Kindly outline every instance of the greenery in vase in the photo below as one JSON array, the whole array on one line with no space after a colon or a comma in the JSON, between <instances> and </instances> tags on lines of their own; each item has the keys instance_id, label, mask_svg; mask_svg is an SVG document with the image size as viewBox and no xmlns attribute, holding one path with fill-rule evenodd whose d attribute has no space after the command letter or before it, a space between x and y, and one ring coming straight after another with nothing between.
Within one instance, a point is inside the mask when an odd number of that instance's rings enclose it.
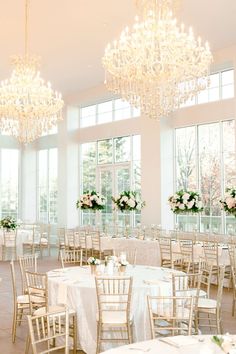
<instances>
[{"instance_id":1,"label":"greenery in vase","mask_svg":"<svg viewBox=\"0 0 236 354\"><path fill-rule=\"evenodd\" d=\"M145 202L141 200L141 197L139 193L135 191L123 191L117 198L113 197L112 196L112 200L116 206L121 212L129 210L130 211L139 211L145 206Z\"/></svg>"},{"instance_id":2,"label":"greenery in vase","mask_svg":"<svg viewBox=\"0 0 236 354\"><path fill-rule=\"evenodd\" d=\"M99 265L101 263L100 259L98 259L95 257L89 257L87 261L88 264L91 265Z\"/></svg>"},{"instance_id":3,"label":"greenery in vase","mask_svg":"<svg viewBox=\"0 0 236 354\"><path fill-rule=\"evenodd\" d=\"M226 211L229 214L233 214L236 218L236 188L227 188L226 190L225 197L221 199L220 200L221 205L222 209Z\"/></svg>"},{"instance_id":4,"label":"greenery in vase","mask_svg":"<svg viewBox=\"0 0 236 354\"><path fill-rule=\"evenodd\" d=\"M93 190L94 191L87 191L82 194L76 204L77 208L83 209L83 210L87 209L94 210L103 210L105 207L106 199L104 196L97 192Z\"/></svg>"},{"instance_id":5,"label":"greenery in vase","mask_svg":"<svg viewBox=\"0 0 236 354\"><path fill-rule=\"evenodd\" d=\"M194 191L180 190L181 191L177 191L174 195L169 197L168 200L170 206L172 211L176 214L187 213L198 213L204 210L203 209L203 208L201 199L199 193Z\"/></svg>"},{"instance_id":6,"label":"greenery in vase","mask_svg":"<svg viewBox=\"0 0 236 354\"><path fill-rule=\"evenodd\" d=\"M15 230L18 226L17 222L16 221L13 217L9 216L6 217L0 220L1 227L7 230Z\"/></svg>"}]
</instances>

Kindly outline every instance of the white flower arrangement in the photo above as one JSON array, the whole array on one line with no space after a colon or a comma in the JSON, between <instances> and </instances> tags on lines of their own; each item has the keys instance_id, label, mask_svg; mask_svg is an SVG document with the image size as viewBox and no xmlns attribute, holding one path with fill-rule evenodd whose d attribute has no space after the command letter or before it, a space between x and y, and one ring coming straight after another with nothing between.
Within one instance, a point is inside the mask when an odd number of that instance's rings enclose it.
<instances>
[{"instance_id":1,"label":"white flower arrangement","mask_svg":"<svg viewBox=\"0 0 236 354\"><path fill-rule=\"evenodd\" d=\"M113 201L117 208L122 212L126 210L133 211L139 211L145 206L145 202L141 200L141 196L137 192L133 191L123 191L117 198L113 197L112 198Z\"/></svg>"},{"instance_id":2,"label":"white flower arrangement","mask_svg":"<svg viewBox=\"0 0 236 354\"><path fill-rule=\"evenodd\" d=\"M0 221L0 223L1 227L7 230L15 230L18 226L17 222L16 221L13 217L9 216L8 216L4 218Z\"/></svg>"},{"instance_id":3,"label":"white flower arrangement","mask_svg":"<svg viewBox=\"0 0 236 354\"><path fill-rule=\"evenodd\" d=\"M95 191L87 191L82 195L81 195L79 200L78 200L76 204L77 208L83 209L83 210L87 209L96 210L102 210L105 208L106 198L102 195L99 193Z\"/></svg>"},{"instance_id":4,"label":"white flower arrangement","mask_svg":"<svg viewBox=\"0 0 236 354\"><path fill-rule=\"evenodd\" d=\"M98 260L96 257L89 257L87 261L88 264L91 265L100 265L101 262L99 258Z\"/></svg>"},{"instance_id":5,"label":"white flower arrangement","mask_svg":"<svg viewBox=\"0 0 236 354\"><path fill-rule=\"evenodd\" d=\"M221 205L222 209L226 211L227 213L232 214L236 217L236 188L227 188L226 190L225 197L221 199L220 200Z\"/></svg>"},{"instance_id":6,"label":"white flower arrangement","mask_svg":"<svg viewBox=\"0 0 236 354\"><path fill-rule=\"evenodd\" d=\"M129 264L130 263L126 260L121 258L119 258L119 266L128 266Z\"/></svg>"},{"instance_id":7,"label":"white flower arrangement","mask_svg":"<svg viewBox=\"0 0 236 354\"><path fill-rule=\"evenodd\" d=\"M178 191L172 196L168 198L168 201L172 211L176 214L185 213L198 213L202 211L203 211L203 207L201 199L199 193L194 191L189 191L182 190Z\"/></svg>"}]
</instances>

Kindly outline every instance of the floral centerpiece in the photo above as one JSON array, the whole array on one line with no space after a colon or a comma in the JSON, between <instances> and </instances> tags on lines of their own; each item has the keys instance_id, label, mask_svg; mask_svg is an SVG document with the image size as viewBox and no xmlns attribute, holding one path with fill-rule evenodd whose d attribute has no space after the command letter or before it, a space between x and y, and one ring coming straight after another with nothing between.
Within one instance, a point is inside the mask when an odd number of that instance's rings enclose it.
<instances>
[{"instance_id":1,"label":"floral centerpiece","mask_svg":"<svg viewBox=\"0 0 236 354\"><path fill-rule=\"evenodd\" d=\"M14 230L18 227L18 225L16 221L13 217L9 216L6 217L2 219L1 219L0 223L1 227L7 230L7 231Z\"/></svg>"},{"instance_id":2,"label":"floral centerpiece","mask_svg":"<svg viewBox=\"0 0 236 354\"><path fill-rule=\"evenodd\" d=\"M226 211L227 213L232 214L236 217L236 189L234 188L227 188L226 191L225 196L222 200L221 198L220 201L222 209Z\"/></svg>"},{"instance_id":3,"label":"floral centerpiece","mask_svg":"<svg viewBox=\"0 0 236 354\"><path fill-rule=\"evenodd\" d=\"M168 201L172 211L176 214L185 213L198 213L202 211L203 207L201 199L199 193L194 191L181 190L176 192L173 196L169 197Z\"/></svg>"},{"instance_id":4,"label":"floral centerpiece","mask_svg":"<svg viewBox=\"0 0 236 354\"><path fill-rule=\"evenodd\" d=\"M91 265L96 265L94 266L99 265L100 265L101 262L100 259L95 258L97 257L89 257L87 261L88 264Z\"/></svg>"},{"instance_id":5,"label":"floral centerpiece","mask_svg":"<svg viewBox=\"0 0 236 354\"><path fill-rule=\"evenodd\" d=\"M77 208L80 208L84 210L86 209L95 210L103 210L105 207L106 198L102 195L99 193L95 191L87 191L82 195L81 195L79 200L78 200L76 204Z\"/></svg>"},{"instance_id":6,"label":"floral centerpiece","mask_svg":"<svg viewBox=\"0 0 236 354\"><path fill-rule=\"evenodd\" d=\"M141 200L141 198L140 194L134 191L123 191L117 198L113 197L112 196L112 200L116 206L121 212L127 211L139 211L145 206L145 202Z\"/></svg>"}]
</instances>

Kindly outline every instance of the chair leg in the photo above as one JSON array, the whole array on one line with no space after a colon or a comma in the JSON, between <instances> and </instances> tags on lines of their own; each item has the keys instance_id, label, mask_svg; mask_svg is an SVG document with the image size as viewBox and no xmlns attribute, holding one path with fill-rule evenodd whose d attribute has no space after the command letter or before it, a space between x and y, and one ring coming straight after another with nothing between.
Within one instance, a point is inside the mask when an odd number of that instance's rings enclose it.
<instances>
[{"instance_id":1,"label":"chair leg","mask_svg":"<svg viewBox=\"0 0 236 354\"><path fill-rule=\"evenodd\" d=\"M29 333L28 333L26 341L25 352L25 354L28 354L29 353L30 345L31 341L30 343L30 337Z\"/></svg>"},{"instance_id":2,"label":"chair leg","mask_svg":"<svg viewBox=\"0 0 236 354\"><path fill-rule=\"evenodd\" d=\"M15 309L14 310L13 318L12 329L12 342L15 343L16 333L17 316L17 311L19 310Z\"/></svg>"},{"instance_id":3,"label":"chair leg","mask_svg":"<svg viewBox=\"0 0 236 354\"><path fill-rule=\"evenodd\" d=\"M73 317L73 354L76 354L77 352L77 317L75 314Z\"/></svg>"},{"instance_id":4,"label":"chair leg","mask_svg":"<svg viewBox=\"0 0 236 354\"><path fill-rule=\"evenodd\" d=\"M129 343L130 345L133 341L132 334L132 328L130 323L129 322L127 326L128 338Z\"/></svg>"},{"instance_id":5,"label":"chair leg","mask_svg":"<svg viewBox=\"0 0 236 354\"><path fill-rule=\"evenodd\" d=\"M97 343L96 354L99 354L100 353L100 349L101 335L101 325L99 321L97 324Z\"/></svg>"}]
</instances>

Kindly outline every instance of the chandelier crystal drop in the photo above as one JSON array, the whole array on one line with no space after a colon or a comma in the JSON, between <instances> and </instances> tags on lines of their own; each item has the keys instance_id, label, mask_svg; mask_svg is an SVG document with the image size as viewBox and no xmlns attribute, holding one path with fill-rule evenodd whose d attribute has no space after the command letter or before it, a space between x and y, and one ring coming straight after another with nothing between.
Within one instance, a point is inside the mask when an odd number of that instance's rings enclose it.
<instances>
[{"instance_id":1,"label":"chandelier crystal drop","mask_svg":"<svg viewBox=\"0 0 236 354\"><path fill-rule=\"evenodd\" d=\"M28 0L26 0L25 23L25 54L22 56L16 56L12 57L12 62L14 69L10 78L1 82L0 89L0 130L15 137L22 143L26 144L31 142L39 137L53 127L57 125L58 121L62 119L62 110L64 103L59 93L53 91L49 82L45 84L38 71L39 65L39 58L28 54L27 46L28 32Z\"/></svg>"},{"instance_id":2,"label":"chandelier crystal drop","mask_svg":"<svg viewBox=\"0 0 236 354\"><path fill-rule=\"evenodd\" d=\"M189 99L208 86L209 82L209 66L212 61L212 55L208 43L203 45L199 37L196 41L191 28L187 34L183 25L177 27L177 22L172 13L170 6L176 0L137 0L142 9L143 17L141 21L137 16L131 32L128 27L121 33L120 39L107 46L103 60L103 65L105 69L105 82L109 90L119 95L124 99L131 103L134 107L140 107L143 114L152 118L160 119L163 116L167 116L177 109Z\"/></svg>"}]
</instances>

